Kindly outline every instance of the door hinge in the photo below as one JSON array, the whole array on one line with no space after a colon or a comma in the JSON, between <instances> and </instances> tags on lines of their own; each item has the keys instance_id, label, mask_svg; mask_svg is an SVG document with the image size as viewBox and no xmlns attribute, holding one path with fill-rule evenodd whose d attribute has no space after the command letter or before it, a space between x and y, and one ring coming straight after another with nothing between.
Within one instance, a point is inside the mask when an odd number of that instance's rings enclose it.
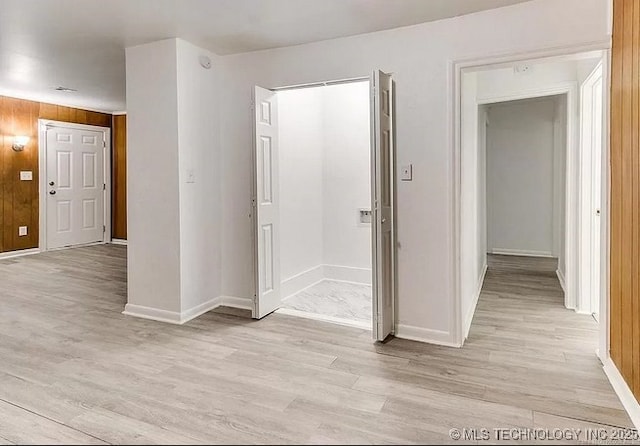
<instances>
[{"instance_id":1,"label":"door hinge","mask_svg":"<svg viewBox=\"0 0 640 446\"><path fill-rule=\"evenodd\" d=\"M106 190L106 183L103 183L103 190Z\"/></svg>"},{"instance_id":2,"label":"door hinge","mask_svg":"<svg viewBox=\"0 0 640 446\"><path fill-rule=\"evenodd\" d=\"M107 141L103 140L103 148L106 148L106 142Z\"/></svg>"},{"instance_id":3,"label":"door hinge","mask_svg":"<svg viewBox=\"0 0 640 446\"><path fill-rule=\"evenodd\" d=\"M106 225L103 225L103 233L107 232L106 231Z\"/></svg>"}]
</instances>

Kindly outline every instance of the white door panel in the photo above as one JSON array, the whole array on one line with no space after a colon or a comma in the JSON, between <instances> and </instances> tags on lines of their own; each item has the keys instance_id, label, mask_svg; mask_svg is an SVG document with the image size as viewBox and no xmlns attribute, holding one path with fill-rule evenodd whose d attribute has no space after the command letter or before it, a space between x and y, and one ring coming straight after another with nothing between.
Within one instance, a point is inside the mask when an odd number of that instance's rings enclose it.
<instances>
[{"instance_id":1,"label":"white door panel","mask_svg":"<svg viewBox=\"0 0 640 446\"><path fill-rule=\"evenodd\" d=\"M46 231L47 249L104 241L104 201L105 197L104 184L104 133L97 130L85 130L50 126L46 132L46 192Z\"/></svg>"},{"instance_id":2,"label":"white door panel","mask_svg":"<svg viewBox=\"0 0 640 446\"><path fill-rule=\"evenodd\" d=\"M374 339L381 341L394 331L395 271L395 252L394 201L394 140L393 117L393 81L390 75L376 70L371 78L372 96L372 107L371 120L372 138L371 142L372 148L371 166L372 170L372 209L374 209L374 219L372 227L373 315L373 331Z\"/></svg>"},{"instance_id":3,"label":"white door panel","mask_svg":"<svg viewBox=\"0 0 640 446\"><path fill-rule=\"evenodd\" d=\"M256 245L255 267L256 275L256 289L254 318L261 318L278 309L281 304L280 282L279 233L278 161L278 145L277 104L275 92L255 86L254 99L255 120L254 125L254 159L255 179L253 205Z\"/></svg>"}]
</instances>

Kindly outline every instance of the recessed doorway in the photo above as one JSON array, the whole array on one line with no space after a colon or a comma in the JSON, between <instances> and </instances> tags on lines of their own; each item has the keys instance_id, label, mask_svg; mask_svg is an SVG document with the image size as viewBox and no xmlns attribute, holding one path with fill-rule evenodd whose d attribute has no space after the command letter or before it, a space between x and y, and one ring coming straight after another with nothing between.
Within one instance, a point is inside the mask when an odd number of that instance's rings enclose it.
<instances>
[{"instance_id":1,"label":"recessed doorway","mask_svg":"<svg viewBox=\"0 0 640 446\"><path fill-rule=\"evenodd\" d=\"M276 310L295 315L372 329L375 340L382 340L393 331L395 249L393 211L394 192L393 165L393 85L391 76L376 71L372 77L268 90L256 86L255 98L254 199L256 286L254 317L261 318Z\"/></svg>"}]
</instances>

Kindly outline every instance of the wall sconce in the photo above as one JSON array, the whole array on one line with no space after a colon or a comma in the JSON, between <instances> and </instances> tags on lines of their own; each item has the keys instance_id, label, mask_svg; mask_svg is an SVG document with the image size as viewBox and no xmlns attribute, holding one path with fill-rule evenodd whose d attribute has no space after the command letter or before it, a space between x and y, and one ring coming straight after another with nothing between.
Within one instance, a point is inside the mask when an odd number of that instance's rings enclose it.
<instances>
[{"instance_id":1,"label":"wall sconce","mask_svg":"<svg viewBox=\"0 0 640 446\"><path fill-rule=\"evenodd\" d=\"M15 136L14 141L12 147L13 150L18 152L23 151L30 138L27 136Z\"/></svg>"}]
</instances>

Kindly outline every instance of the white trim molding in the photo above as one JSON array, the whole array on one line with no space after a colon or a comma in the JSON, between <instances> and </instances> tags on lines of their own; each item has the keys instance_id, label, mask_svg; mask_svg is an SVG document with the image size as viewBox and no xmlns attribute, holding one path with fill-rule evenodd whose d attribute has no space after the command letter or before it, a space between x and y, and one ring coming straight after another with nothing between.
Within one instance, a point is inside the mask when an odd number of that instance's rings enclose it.
<instances>
[{"instance_id":1,"label":"white trim molding","mask_svg":"<svg viewBox=\"0 0 640 446\"><path fill-rule=\"evenodd\" d=\"M111 240L111 244L118 245L127 246L128 244L128 243L126 239L120 239L112 238Z\"/></svg>"},{"instance_id":2,"label":"white trim molding","mask_svg":"<svg viewBox=\"0 0 640 446\"><path fill-rule=\"evenodd\" d=\"M279 308L276 313L304 318L337 324L345 326L353 327L371 331L373 327L371 323L356 321L337 317L312 313L294 309L286 308Z\"/></svg>"},{"instance_id":3,"label":"white trim molding","mask_svg":"<svg viewBox=\"0 0 640 446\"><path fill-rule=\"evenodd\" d=\"M458 348L462 347L461 343L452 340L452 335L450 332L439 330L429 329L401 324L396 324L395 337L403 339L427 343Z\"/></svg>"},{"instance_id":4,"label":"white trim molding","mask_svg":"<svg viewBox=\"0 0 640 446\"><path fill-rule=\"evenodd\" d=\"M282 281L281 286L281 295L283 296L282 301L320 282L324 279L323 265L318 265Z\"/></svg>"},{"instance_id":5,"label":"white trim molding","mask_svg":"<svg viewBox=\"0 0 640 446\"><path fill-rule=\"evenodd\" d=\"M546 257L551 258L556 257L549 251L523 250L517 249L497 248L493 248L489 250L491 254L502 255L516 256L539 257Z\"/></svg>"},{"instance_id":6,"label":"white trim molding","mask_svg":"<svg viewBox=\"0 0 640 446\"><path fill-rule=\"evenodd\" d=\"M40 253L42 251L38 248L33 248L29 249L26 249L13 251L9 251L0 253L0 260L8 259L18 257L26 256Z\"/></svg>"},{"instance_id":7,"label":"white trim molding","mask_svg":"<svg viewBox=\"0 0 640 446\"><path fill-rule=\"evenodd\" d=\"M566 293L565 282L565 277L563 272L559 269L557 269L556 272L557 277L559 281L561 287L564 293Z\"/></svg>"},{"instance_id":8,"label":"white trim molding","mask_svg":"<svg viewBox=\"0 0 640 446\"><path fill-rule=\"evenodd\" d=\"M372 285L372 269L370 268L348 267L350 266L332 265L324 264L323 266L324 278L330 280L341 281L361 284Z\"/></svg>"},{"instance_id":9,"label":"white trim molding","mask_svg":"<svg viewBox=\"0 0 640 446\"><path fill-rule=\"evenodd\" d=\"M636 399L634 395L616 366L613 362L611 358L607 358L604 362L604 370L613 388L620 400L623 406L627 412L636 429L640 429L640 404Z\"/></svg>"},{"instance_id":10,"label":"white trim molding","mask_svg":"<svg viewBox=\"0 0 640 446\"><path fill-rule=\"evenodd\" d=\"M473 299L473 301L467 314L465 317L464 326L464 334L463 343L468 337L472 322L481 293L488 267L488 265L486 262L486 256L485 261L482 272L479 279Z\"/></svg>"},{"instance_id":11,"label":"white trim molding","mask_svg":"<svg viewBox=\"0 0 640 446\"><path fill-rule=\"evenodd\" d=\"M47 243L47 164L46 160L47 142L47 127L59 127L71 129L89 130L102 132L105 144L103 150L104 161L103 162L103 181L105 185L104 194L104 218L103 222L105 229L103 235L103 240L98 243L105 244L111 242L111 213L112 209L111 196L112 189L111 166L112 147L111 146L111 128L92 125L80 124L44 119L38 119L38 150L39 172L39 249L44 252L48 250Z\"/></svg>"},{"instance_id":12,"label":"white trim molding","mask_svg":"<svg viewBox=\"0 0 640 446\"><path fill-rule=\"evenodd\" d=\"M180 312L165 310L127 303L122 314L130 316L174 324L180 325L190 321L201 315L219 307L224 306L248 310L252 310L253 306L253 299L228 296L218 296L194 307Z\"/></svg>"},{"instance_id":13,"label":"white trim molding","mask_svg":"<svg viewBox=\"0 0 640 446\"><path fill-rule=\"evenodd\" d=\"M131 316L163 322L181 325L207 312L220 306L222 301L221 297L217 297L208 301L181 312L165 310L127 303L122 314Z\"/></svg>"},{"instance_id":14,"label":"white trim molding","mask_svg":"<svg viewBox=\"0 0 640 446\"><path fill-rule=\"evenodd\" d=\"M223 306L253 311L253 305L254 301L253 298L248 298L229 296L220 296L221 302L219 306Z\"/></svg>"}]
</instances>

